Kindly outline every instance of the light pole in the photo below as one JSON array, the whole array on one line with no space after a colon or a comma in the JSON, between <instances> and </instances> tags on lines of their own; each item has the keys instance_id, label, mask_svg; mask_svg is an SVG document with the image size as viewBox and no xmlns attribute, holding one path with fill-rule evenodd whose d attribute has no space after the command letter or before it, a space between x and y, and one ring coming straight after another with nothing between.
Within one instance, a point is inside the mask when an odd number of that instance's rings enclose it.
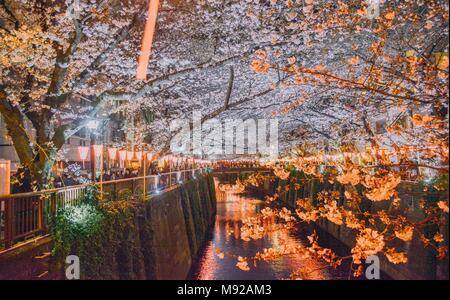
<instances>
[{"instance_id":1,"label":"light pole","mask_svg":"<svg viewBox=\"0 0 450 300\"><path fill-rule=\"evenodd\" d=\"M147 156L143 150L143 199L145 203L146 197L146 175L147 177L146 170L146 164Z\"/></svg>"},{"instance_id":2,"label":"light pole","mask_svg":"<svg viewBox=\"0 0 450 300\"><path fill-rule=\"evenodd\" d=\"M95 142L95 132L99 126L100 125L100 121L96 119L92 119L87 122L86 127L89 131L90 135L90 158L91 166L90 164L91 174L91 179L95 184L96 180L96 157L94 148Z\"/></svg>"},{"instance_id":3,"label":"light pole","mask_svg":"<svg viewBox=\"0 0 450 300\"><path fill-rule=\"evenodd\" d=\"M94 148L95 140L95 136L91 131L90 133L90 164L91 178L92 182L96 182L96 160Z\"/></svg>"},{"instance_id":4,"label":"light pole","mask_svg":"<svg viewBox=\"0 0 450 300\"><path fill-rule=\"evenodd\" d=\"M102 144L100 145L93 145L93 150L95 159L98 155L100 158L100 174L99 178L100 186L100 197L102 200L103 188L103 167L104 163L103 154L104 149ZM95 169L94 167L94 171L95 173Z\"/></svg>"}]
</instances>

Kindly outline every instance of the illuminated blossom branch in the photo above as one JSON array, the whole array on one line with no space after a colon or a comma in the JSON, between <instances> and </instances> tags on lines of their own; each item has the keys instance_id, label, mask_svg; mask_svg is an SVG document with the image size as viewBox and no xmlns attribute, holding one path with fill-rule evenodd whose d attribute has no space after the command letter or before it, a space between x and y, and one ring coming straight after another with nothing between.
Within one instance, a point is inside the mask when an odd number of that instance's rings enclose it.
<instances>
[{"instance_id":1,"label":"illuminated blossom branch","mask_svg":"<svg viewBox=\"0 0 450 300\"><path fill-rule=\"evenodd\" d=\"M279 247L269 248L257 253L252 257L244 258L256 261L274 261L284 256L297 254L306 257L319 257L335 268L347 260L351 260L350 272L355 277L361 277L364 269L363 262L369 255L383 255L392 265L404 264L413 259L407 249L400 244L413 242L414 234L419 237L415 243L421 243L424 248L433 249L437 259L442 260L448 257L448 246L441 228L448 226L444 216L448 213L448 200L436 181L432 187L424 188L420 204L424 216L418 219L406 218L410 209L402 206L399 192L400 182L400 175L392 172L367 172L357 164L353 163L348 156L344 161L336 161L334 167L328 168L326 174L316 173L322 163L318 161L293 160L289 163L279 161L273 167L275 176L282 180L286 180L287 185L278 187L274 195L266 198L265 206L255 217L244 219L240 232L241 238L246 241L263 239L268 233L288 231L303 223L312 223L322 220L327 220L335 225L355 234L355 245L348 256L340 256L332 250L319 245L319 237L314 233L308 236L309 244L287 252L284 244ZM310 188L312 179L316 181L313 185L328 183L339 183L341 188L323 188L314 195L303 198L297 198L294 206L288 209L284 205L283 194L288 193L290 188L297 192L304 188ZM373 202L389 202L390 209L374 208L368 210L364 208L363 200ZM242 184L259 186L263 185L265 180L274 180L270 175L259 183L250 177ZM304 278L307 269L302 267L291 275L292 279ZM440 201L425 201L426 197L432 195L436 196L438 191ZM301 176L285 176L293 170L300 172ZM341 202L344 198L345 206ZM436 230L430 231L433 226Z\"/></svg>"}]
</instances>

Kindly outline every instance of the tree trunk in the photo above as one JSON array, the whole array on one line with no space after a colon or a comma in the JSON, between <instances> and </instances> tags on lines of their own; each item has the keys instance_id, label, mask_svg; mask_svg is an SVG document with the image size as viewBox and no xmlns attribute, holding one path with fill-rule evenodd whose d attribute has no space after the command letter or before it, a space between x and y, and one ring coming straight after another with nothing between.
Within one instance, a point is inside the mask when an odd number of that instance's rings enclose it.
<instances>
[{"instance_id":1,"label":"tree trunk","mask_svg":"<svg viewBox=\"0 0 450 300\"><path fill-rule=\"evenodd\" d=\"M53 165L56 159L56 155L62 144L54 145L51 136L52 128L50 125L50 118L44 113L40 115L39 119L33 120L34 129L37 131L34 140L30 135L25 126L25 118L19 108L9 103L6 99L6 95L0 88L0 112L4 118L6 128L11 139L22 166L20 168L17 175L26 181L19 190L22 192L27 192L31 191L35 188L40 189L46 188L47 186Z\"/></svg>"},{"instance_id":2,"label":"tree trunk","mask_svg":"<svg viewBox=\"0 0 450 300\"><path fill-rule=\"evenodd\" d=\"M49 188L48 184L51 176L51 172L54 165L59 147L55 146L52 139L52 129L49 118L45 118L46 114L44 112L38 123L38 126L35 125L36 133L36 143L34 146L34 156L29 166L29 167L33 181L33 185L40 189Z\"/></svg>"}]
</instances>

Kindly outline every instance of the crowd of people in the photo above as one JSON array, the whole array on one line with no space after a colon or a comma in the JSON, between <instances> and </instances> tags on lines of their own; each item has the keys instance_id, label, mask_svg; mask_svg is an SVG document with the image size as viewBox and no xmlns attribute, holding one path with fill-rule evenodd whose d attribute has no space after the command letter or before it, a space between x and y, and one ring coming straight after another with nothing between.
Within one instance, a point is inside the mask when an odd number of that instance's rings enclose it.
<instances>
[{"instance_id":1,"label":"crowd of people","mask_svg":"<svg viewBox=\"0 0 450 300\"><path fill-rule=\"evenodd\" d=\"M100 182L100 178L104 182L112 181L117 180L128 179L143 176L143 172L142 168L133 169L131 168L115 168L109 169L103 171L101 178L99 173L96 177L96 182ZM92 181L92 175L88 172L85 174L75 176L71 176L68 172L64 172L64 173L56 175L54 181L54 186L58 188L77 185L84 184L88 183ZM146 174L151 175L160 174L185 170L192 169L194 165L190 164L170 164L167 162L160 163L154 162L147 166Z\"/></svg>"},{"instance_id":2,"label":"crowd of people","mask_svg":"<svg viewBox=\"0 0 450 300\"><path fill-rule=\"evenodd\" d=\"M261 166L257 161L249 160L232 161L222 160L211 163L201 165L186 161L179 163L171 163L168 161L159 162L155 161L148 166L146 172L147 175L152 175L173 172L207 166L215 170L235 168L257 168ZM53 179L53 187L58 188L86 184L92 182L92 175L89 171L81 170L75 173L66 168L61 172L55 172ZM132 169L134 168L111 168L103 171L101 180L105 182L133 178L143 176L144 173L142 168ZM16 172L21 174L20 177L13 186L13 193L18 193L31 190L31 181L28 170L24 170L24 172ZM96 182L100 182L100 174L97 174L96 178Z\"/></svg>"},{"instance_id":3,"label":"crowd of people","mask_svg":"<svg viewBox=\"0 0 450 300\"><path fill-rule=\"evenodd\" d=\"M235 161L225 160L219 160L221 161L216 161L211 164L212 169L216 170L231 169L242 169L257 168L261 167L260 163L258 161L252 160L239 160Z\"/></svg>"},{"instance_id":4,"label":"crowd of people","mask_svg":"<svg viewBox=\"0 0 450 300\"><path fill-rule=\"evenodd\" d=\"M92 181L92 175L89 171L88 173L76 176L71 176L69 173L65 172L64 173L56 175L54 181L54 186L58 188L63 187L71 186L84 184ZM109 181L139 177L139 170L135 170L128 168L124 169L118 170L112 170L114 171L109 170L103 171L101 180L105 182ZM99 182L100 180L100 173L96 177L96 181Z\"/></svg>"}]
</instances>

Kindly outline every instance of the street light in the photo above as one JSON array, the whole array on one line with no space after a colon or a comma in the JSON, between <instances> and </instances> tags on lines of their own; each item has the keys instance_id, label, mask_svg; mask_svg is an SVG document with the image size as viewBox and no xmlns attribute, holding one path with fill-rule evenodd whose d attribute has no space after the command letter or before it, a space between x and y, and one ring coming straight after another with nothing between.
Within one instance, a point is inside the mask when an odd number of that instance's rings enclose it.
<instances>
[{"instance_id":1,"label":"street light","mask_svg":"<svg viewBox=\"0 0 450 300\"><path fill-rule=\"evenodd\" d=\"M96 158L94 146L95 142L95 138L94 134L100 125L100 120L96 119L91 119L86 122L86 126L85 126L90 132L90 151L91 171L91 179L95 184L96 180L96 174L95 176L96 169L95 165L96 161Z\"/></svg>"},{"instance_id":2,"label":"street light","mask_svg":"<svg viewBox=\"0 0 450 300\"><path fill-rule=\"evenodd\" d=\"M103 161L104 163L103 156L103 145L92 145L92 149L95 157L100 157L100 177L99 175L100 181L100 197L102 200L103 196ZM95 168L94 166L94 170L95 172ZM94 174L94 178L96 177Z\"/></svg>"},{"instance_id":3,"label":"street light","mask_svg":"<svg viewBox=\"0 0 450 300\"><path fill-rule=\"evenodd\" d=\"M98 130L96 129L99 127L100 123L100 121L96 119L93 119L89 120L86 124L86 128L87 128L92 131Z\"/></svg>"}]
</instances>

